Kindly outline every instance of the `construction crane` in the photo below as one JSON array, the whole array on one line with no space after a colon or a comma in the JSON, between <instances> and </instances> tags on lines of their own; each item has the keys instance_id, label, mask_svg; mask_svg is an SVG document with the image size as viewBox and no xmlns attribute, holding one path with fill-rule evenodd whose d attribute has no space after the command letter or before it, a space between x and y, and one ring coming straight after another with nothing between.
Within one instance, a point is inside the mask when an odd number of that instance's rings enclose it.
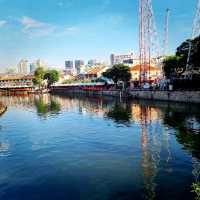
<instances>
[{"instance_id":1,"label":"construction crane","mask_svg":"<svg viewBox=\"0 0 200 200\"><path fill-rule=\"evenodd\" d=\"M192 38L190 39L193 39L198 36L200 35L200 0L198 0L196 11L195 17L193 23L192 34Z\"/></svg>"},{"instance_id":2,"label":"construction crane","mask_svg":"<svg viewBox=\"0 0 200 200\"><path fill-rule=\"evenodd\" d=\"M168 55L168 46L169 42L168 44L169 36L169 22L170 10L168 7L166 10L165 20L164 27L164 34L163 49L163 55L164 57Z\"/></svg>"}]
</instances>

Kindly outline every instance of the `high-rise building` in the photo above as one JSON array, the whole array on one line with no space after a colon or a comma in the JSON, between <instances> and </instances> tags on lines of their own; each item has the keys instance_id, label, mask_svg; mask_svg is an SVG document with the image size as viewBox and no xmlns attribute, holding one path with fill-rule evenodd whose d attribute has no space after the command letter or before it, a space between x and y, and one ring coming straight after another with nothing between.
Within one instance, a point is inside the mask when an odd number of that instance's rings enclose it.
<instances>
[{"instance_id":1,"label":"high-rise building","mask_svg":"<svg viewBox=\"0 0 200 200\"><path fill-rule=\"evenodd\" d=\"M46 68L47 66L47 62L43 61L45 60L38 59L37 61L36 59L36 65L37 67L41 67Z\"/></svg>"},{"instance_id":2,"label":"high-rise building","mask_svg":"<svg viewBox=\"0 0 200 200\"><path fill-rule=\"evenodd\" d=\"M18 65L18 73L23 74L28 74L28 61L24 59L20 60L20 61Z\"/></svg>"},{"instance_id":3,"label":"high-rise building","mask_svg":"<svg viewBox=\"0 0 200 200\"><path fill-rule=\"evenodd\" d=\"M76 74L75 71L73 63L74 62L70 60L66 60L68 61L65 61L65 73L70 75L71 74Z\"/></svg>"},{"instance_id":4,"label":"high-rise building","mask_svg":"<svg viewBox=\"0 0 200 200\"><path fill-rule=\"evenodd\" d=\"M115 65L116 64L134 64L134 59L135 61L133 53L131 53L129 54L119 55L111 54L110 59L111 66Z\"/></svg>"},{"instance_id":5,"label":"high-rise building","mask_svg":"<svg viewBox=\"0 0 200 200\"><path fill-rule=\"evenodd\" d=\"M92 59L88 61L88 65L91 66L93 66L97 64L97 60L96 59Z\"/></svg>"},{"instance_id":6,"label":"high-rise building","mask_svg":"<svg viewBox=\"0 0 200 200\"><path fill-rule=\"evenodd\" d=\"M72 70L73 68L73 61L69 60L65 61L65 69L68 70Z\"/></svg>"},{"instance_id":7,"label":"high-rise building","mask_svg":"<svg viewBox=\"0 0 200 200\"><path fill-rule=\"evenodd\" d=\"M113 66L115 63L115 55L113 54L111 54L110 59L111 66Z\"/></svg>"},{"instance_id":8,"label":"high-rise building","mask_svg":"<svg viewBox=\"0 0 200 200\"><path fill-rule=\"evenodd\" d=\"M82 60L75 60L75 69L77 74L80 74L81 70L81 66L84 66L84 61Z\"/></svg>"},{"instance_id":9,"label":"high-rise building","mask_svg":"<svg viewBox=\"0 0 200 200\"><path fill-rule=\"evenodd\" d=\"M37 66L36 62L34 62L30 64L30 73L34 73L37 67Z\"/></svg>"}]
</instances>

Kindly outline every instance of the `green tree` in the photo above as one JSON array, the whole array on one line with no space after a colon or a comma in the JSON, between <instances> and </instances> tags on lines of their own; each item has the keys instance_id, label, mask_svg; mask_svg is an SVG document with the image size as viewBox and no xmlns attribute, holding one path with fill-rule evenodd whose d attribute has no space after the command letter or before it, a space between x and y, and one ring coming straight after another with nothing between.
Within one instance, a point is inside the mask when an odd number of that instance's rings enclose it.
<instances>
[{"instance_id":1,"label":"green tree","mask_svg":"<svg viewBox=\"0 0 200 200\"><path fill-rule=\"evenodd\" d=\"M49 70L45 73L44 78L45 79L48 81L48 87L49 87L53 84L57 82L59 79L59 72L56 70Z\"/></svg>"},{"instance_id":2,"label":"green tree","mask_svg":"<svg viewBox=\"0 0 200 200\"><path fill-rule=\"evenodd\" d=\"M111 68L109 69L105 72L103 74L104 77L111 78L116 84L119 81L124 81L122 82L128 83L130 81L131 77L130 68L127 66L123 64L119 64L115 65Z\"/></svg>"},{"instance_id":3,"label":"green tree","mask_svg":"<svg viewBox=\"0 0 200 200\"><path fill-rule=\"evenodd\" d=\"M39 88L40 90L44 79L45 72L44 68L40 67L38 67L35 71L34 75L33 80L34 85L37 85Z\"/></svg>"},{"instance_id":4,"label":"green tree","mask_svg":"<svg viewBox=\"0 0 200 200\"><path fill-rule=\"evenodd\" d=\"M166 77L169 79L174 75L174 76L178 76L182 74L185 70L186 64L185 59L186 58L181 55L180 56L174 55L176 56L167 56L163 61L163 69Z\"/></svg>"},{"instance_id":5,"label":"green tree","mask_svg":"<svg viewBox=\"0 0 200 200\"><path fill-rule=\"evenodd\" d=\"M196 37L195 39L191 40L187 40L185 41L177 48L176 55L183 58L183 61L186 67L187 63L187 60L190 47L191 44L191 54L190 59L188 64L193 68L195 68L199 69L200 67L200 61L199 57L200 53L200 36Z\"/></svg>"},{"instance_id":6,"label":"green tree","mask_svg":"<svg viewBox=\"0 0 200 200\"><path fill-rule=\"evenodd\" d=\"M196 38L193 40L193 48L192 61L194 68L196 68L200 69L200 36Z\"/></svg>"},{"instance_id":7,"label":"green tree","mask_svg":"<svg viewBox=\"0 0 200 200\"><path fill-rule=\"evenodd\" d=\"M176 56L167 56L163 61L163 68L165 76L169 79L174 72L175 72L175 69L178 65L178 57Z\"/></svg>"},{"instance_id":8,"label":"green tree","mask_svg":"<svg viewBox=\"0 0 200 200\"><path fill-rule=\"evenodd\" d=\"M171 77L173 73L178 77L180 75L184 72L188 63L191 68L192 69L200 70L200 58L199 60L200 53L200 36L192 40L187 40L185 41L177 48L176 53L174 56L169 56L164 59L163 64L163 69L165 74L167 78L170 78ZM187 64L188 59L189 50L191 47L191 53L189 61L189 64L188 62Z\"/></svg>"}]
</instances>

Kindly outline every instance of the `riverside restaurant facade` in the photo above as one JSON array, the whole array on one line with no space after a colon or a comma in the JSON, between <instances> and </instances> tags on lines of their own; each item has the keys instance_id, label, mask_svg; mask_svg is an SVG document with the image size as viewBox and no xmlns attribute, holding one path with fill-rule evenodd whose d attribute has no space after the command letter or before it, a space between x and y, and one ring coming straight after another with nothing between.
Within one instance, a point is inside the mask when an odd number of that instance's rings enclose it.
<instances>
[{"instance_id":1,"label":"riverside restaurant facade","mask_svg":"<svg viewBox=\"0 0 200 200\"><path fill-rule=\"evenodd\" d=\"M0 92L4 94L9 95L27 94L33 91L34 87L33 82L33 76L27 75L2 75L4 76L0 76Z\"/></svg>"},{"instance_id":2,"label":"riverside restaurant facade","mask_svg":"<svg viewBox=\"0 0 200 200\"><path fill-rule=\"evenodd\" d=\"M32 82L33 76L29 75L3 75L1 76L0 77L0 88L4 88L21 87L29 87L33 86L33 80Z\"/></svg>"}]
</instances>

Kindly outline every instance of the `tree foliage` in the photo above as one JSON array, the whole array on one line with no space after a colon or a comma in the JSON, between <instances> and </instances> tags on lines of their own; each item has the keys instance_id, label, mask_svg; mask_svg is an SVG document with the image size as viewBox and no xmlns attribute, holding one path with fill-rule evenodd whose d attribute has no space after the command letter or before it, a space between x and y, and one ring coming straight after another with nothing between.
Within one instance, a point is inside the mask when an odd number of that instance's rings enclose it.
<instances>
[{"instance_id":1,"label":"tree foliage","mask_svg":"<svg viewBox=\"0 0 200 200\"><path fill-rule=\"evenodd\" d=\"M47 80L48 84L48 86L52 86L51 85L59 80L59 74L57 70L50 70L44 71L46 70L42 67L38 67L35 71L33 79L34 86L35 85L39 86L40 89L42 85L44 80Z\"/></svg>"},{"instance_id":2,"label":"tree foliage","mask_svg":"<svg viewBox=\"0 0 200 200\"><path fill-rule=\"evenodd\" d=\"M163 62L163 69L166 77L169 78L170 78L171 74L174 73L176 66L177 68L178 62L178 57L176 56L169 56L165 58Z\"/></svg>"},{"instance_id":3,"label":"tree foliage","mask_svg":"<svg viewBox=\"0 0 200 200\"><path fill-rule=\"evenodd\" d=\"M169 56L165 58L163 62L163 66L164 72L167 78L171 78L174 75L178 76L182 74L181 73L185 72L187 64L189 64L190 68L200 70L200 36L192 40L187 40L185 41L177 48L176 53L174 56ZM191 47L191 53L189 61L189 63L187 63L188 60L189 50Z\"/></svg>"},{"instance_id":4,"label":"tree foliage","mask_svg":"<svg viewBox=\"0 0 200 200\"><path fill-rule=\"evenodd\" d=\"M44 78L45 79L48 81L48 87L55 83L59 80L59 74L57 70L49 70L45 73Z\"/></svg>"},{"instance_id":5,"label":"tree foliage","mask_svg":"<svg viewBox=\"0 0 200 200\"><path fill-rule=\"evenodd\" d=\"M40 67L39 67L35 70L33 80L34 85L40 86L38 87L41 88L44 78L45 72L44 68Z\"/></svg>"},{"instance_id":6,"label":"tree foliage","mask_svg":"<svg viewBox=\"0 0 200 200\"><path fill-rule=\"evenodd\" d=\"M130 68L127 66L122 64L119 64L115 65L111 68L109 69L105 72L103 74L104 77L111 78L116 84L118 81L122 81L126 83L129 81L130 81L131 77Z\"/></svg>"},{"instance_id":7,"label":"tree foliage","mask_svg":"<svg viewBox=\"0 0 200 200\"><path fill-rule=\"evenodd\" d=\"M193 68L200 68L200 58L199 60L200 54L200 36L192 40L187 40L182 43L177 49L176 54L176 56L180 56L182 57L185 64L185 65L187 64L187 60L190 47L191 44L191 52L190 59L188 64Z\"/></svg>"},{"instance_id":8,"label":"tree foliage","mask_svg":"<svg viewBox=\"0 0 200 200\"><path fill-rule=\"evenodd\" d=\"M181 56L174 55L176 56L167 56L163 61L163 68L165 75L168 79L174 75L174 76L182 73L185 71L186 63L185 64L185 59L184 57L180 55Z\"/></svg>"}]
</instances>

